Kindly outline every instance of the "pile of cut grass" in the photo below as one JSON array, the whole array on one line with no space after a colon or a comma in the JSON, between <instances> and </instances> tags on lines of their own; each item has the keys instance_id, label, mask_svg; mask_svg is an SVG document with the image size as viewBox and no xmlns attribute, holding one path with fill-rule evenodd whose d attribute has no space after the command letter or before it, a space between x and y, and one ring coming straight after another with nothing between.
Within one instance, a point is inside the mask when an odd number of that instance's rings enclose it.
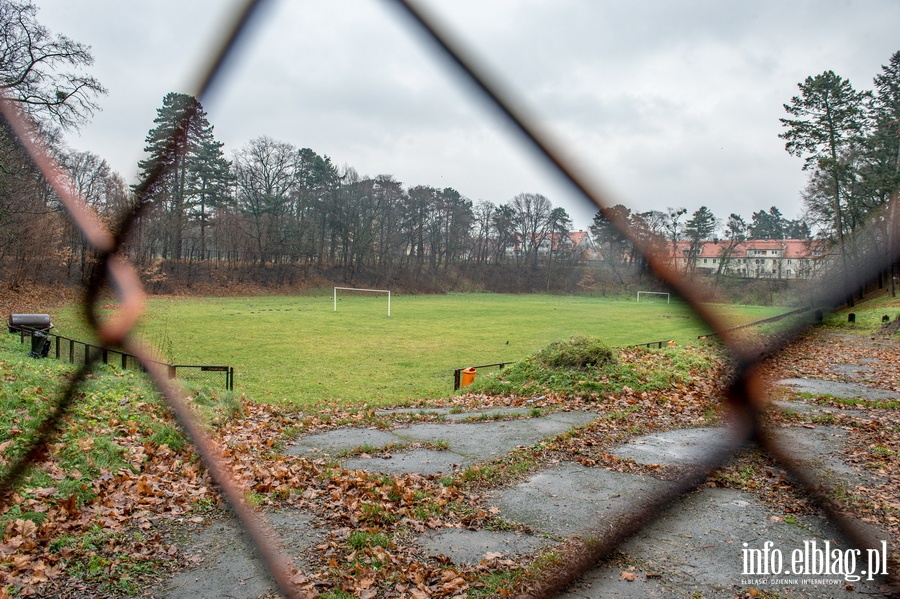
<instances>
[{"instance_id":1,"label":"pile of cut grass","mask_svg":"<svg viewBox=\"0 0 900 599\"><path fill-rule=\"evenodd\" d=\"M475 393L532 397L549 395L582 399L599 400L609 395L620 393L627 388L637 393L657 391L688 385L699 377L709 377L718 366L720 358L713 347L680 347L676 346L654 349L639 347L611 349L598 339L577 337L566 341L555 341L532 356L516 363L505 369L486 373L465 389Z\"/></svg>"}]
</instances>

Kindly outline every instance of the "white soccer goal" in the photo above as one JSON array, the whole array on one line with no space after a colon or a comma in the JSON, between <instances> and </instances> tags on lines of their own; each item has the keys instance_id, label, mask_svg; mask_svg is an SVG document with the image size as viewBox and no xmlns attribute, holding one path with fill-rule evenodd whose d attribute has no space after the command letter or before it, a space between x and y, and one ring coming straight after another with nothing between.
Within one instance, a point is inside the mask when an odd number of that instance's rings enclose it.
<instances>
[{"instance_id":1,"label":"white soccer goal","mask_svg":"<svg viewBox=\"0 0 900 599\"><path fill-rule=\"evenodd\" d=\"M637 291L637 302L640 302L642 294L647 295L662 295L666 296L666 303L669 304L670 302L670 293L666 292L659 292Z\"/></svg>"},{"instance_id":2,"label":"white soccer goal","mask_svg":"<svg viewBox=\"0 0 900 599\"><path fill-rule=\"evenodd\" d=\"M338 291L340 290L344 291L359 292L382 293L387 294L387 316L391 317L391 292L387 290L368 289L356 288L334 287L333 294L334 311L337 312L337 303Z\"/></svg>"}]
</instances>

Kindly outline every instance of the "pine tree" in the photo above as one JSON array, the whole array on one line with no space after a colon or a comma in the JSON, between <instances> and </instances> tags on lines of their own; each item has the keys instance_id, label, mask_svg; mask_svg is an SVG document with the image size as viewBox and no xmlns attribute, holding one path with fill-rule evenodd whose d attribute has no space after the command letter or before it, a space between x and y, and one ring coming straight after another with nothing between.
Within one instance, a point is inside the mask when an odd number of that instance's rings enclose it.
<instances>
[{"instance_id":1,"label":"pine tree","mask_svg":"<svg viewBox=\"0 0 900 599\"><path fill-rule=\"evenodd\" d=\"M689 242L688 265L688 269L693 272L696 267L696 259L702 249L704 242L710 239L716 231L719 223L709 208L705 206L701 206L685 224L684 235Z\"/></svg>"},{"instance_id":2,"label":"pine tree","mask_svg":"<svg viewBox=\"0 0 900 599\"><path fill-rule=\"evenodd\" d=\"M888 65L882 67L882 72L874 78L874 108L875 130L867 141L867 157L870 170L865 180L878 204L887 203L887 252L894 257L900 250L900 180L900 51L893 53ZM895 276L899 267L894 260L894 264L888 271L887 275L890 296L896 297Z\"/></svg>"},{"instance_id":3,"label":"pine tree","mask_svg":"<svg viewBox=\"0 0 900 599\"><path fill-rule=\"evenodd\" d=\"M155 226L151 231L151 247L157 247L163 258L182 259L185 236L192 221L200 224L200 249L205 252L205 236L210 217L208 209L216 207L225 200L230 179L229 164L224 157L221 143L216 141L202 105L192 96L171 92L164 97L162 107L158 109L154 127L146 137L148 158L139 162L141 183L134 187L141 202L151 202L155 210Z\"/></svg>"},{"instance_id":4,"label":"pine tree","mask_svg":"<svg viewBox=\"0 0 900 599\"><path fill-rule=\"evenodd\" d=\"M845 211L852 200L850 192L855 175L852 159L855 150L859 147L867 125L865 108L866 92L856 92L849 82L830 70L799 83L800 95L793 97L790 104L785 104L784 109L793 119L779 119L786 130L778 136L786 141L785 148L789 154L804 158L803 170L814 169L813 175L820 173L829 185L833 215L833 229L836 234L844 266L845 286L848 291L848 301L852 306L852 298L850 294L848 253L845 241Z\"/></svg>"}]
</instances>

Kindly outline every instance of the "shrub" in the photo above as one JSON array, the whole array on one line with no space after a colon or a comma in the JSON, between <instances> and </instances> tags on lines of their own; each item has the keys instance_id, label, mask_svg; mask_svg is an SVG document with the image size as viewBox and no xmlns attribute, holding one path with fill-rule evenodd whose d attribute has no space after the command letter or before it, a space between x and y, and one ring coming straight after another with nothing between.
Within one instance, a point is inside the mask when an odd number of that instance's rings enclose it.
<instances>
[{"instance_id":1,"label":"shrub","mask_svg":"<svg viewBox=\"0 0 900 599\"><path fill-rule=\"evenodd\" d=\"M616 360L611 349L598 339L585 336L576 336L566 341L556 341L536 353L533 359L548 368L563 370L586 369L592 367L601 367L607 364L615 364Z\"/></svg>"}]
</instances>

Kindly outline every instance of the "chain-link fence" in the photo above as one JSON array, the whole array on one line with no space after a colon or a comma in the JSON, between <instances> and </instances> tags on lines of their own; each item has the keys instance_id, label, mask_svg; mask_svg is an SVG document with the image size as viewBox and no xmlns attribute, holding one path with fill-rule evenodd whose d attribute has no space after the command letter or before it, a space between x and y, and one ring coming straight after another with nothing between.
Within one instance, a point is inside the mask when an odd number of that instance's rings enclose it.
<instances>
[{"instance_id":1,"label":"chain-link fence","mask_svg":"<svg viewBox=\"0 0 900 599\"><path fill-rule=\"evenodd\" d=\"M689 469L668 489L642 501L636 500L631 511L610 531L586 544L562 567L543 579L530 595L534 597L553 597L611 555L623 542L707 480L709 474L746 446L756 444L786 470L830 520L850 545L861 549L877 546L856 520L847 517L820 484L820 475L792 457L790 449L779 445L765 425L761 406L765 400L757 369L764 357L780 351L808 325L800 325L762 347L746 347L702 301L696 285L671 268L667 259L644 250L643 255L656 277L681 296L718 336L737 365L728 393L729 444L711 447L702 463ZM270 530L247 504L242 491L170 378L167 366L154 361L128 334L144 309L144 292L138 273L121 250L126 239L148 203L139 201L120 225L110 231L61 178L60 171L39 141L40 136L6 100L0 102L1 114L55 190L72 219L98 255L100 264L85 291L84 304L88 319L102 343L136 357L153 378L265 562L281 593L290 598L303 595L291 582L290 562L269 538ZM568 180L586 202L592 203L638 248L641 243L609 208L610 201L585 181L531 121L516 110L515 105L449 37L438 23L405 0L396 1L415 27L419 27L475 88L490 101L559 175ZM889 254L874 250L874 226L843 242L846 249L852 246L856 260L833 263L811 305L824 310L842 304L846 298L890 268L900 257L894 243ZM86 349L82 367L57 400L49 417L37 428L31 448L8 469L0 484L0 496L5 504L31 465L45 456L94 361L103 360L103 352ZM248 1L230 29L222 34L221 44L211 52L208 67L192 94L202 101L262 1ZM102 289L115 288L119 293L119 305L114 317L103 320L98 307ZM900 230L896 211L883 211L872 220L896 239ZM136 192L141 199L163 173L157 169ZM889 206L895 206L899 201L895 193Z\"/></svg>"}]
</instances>

